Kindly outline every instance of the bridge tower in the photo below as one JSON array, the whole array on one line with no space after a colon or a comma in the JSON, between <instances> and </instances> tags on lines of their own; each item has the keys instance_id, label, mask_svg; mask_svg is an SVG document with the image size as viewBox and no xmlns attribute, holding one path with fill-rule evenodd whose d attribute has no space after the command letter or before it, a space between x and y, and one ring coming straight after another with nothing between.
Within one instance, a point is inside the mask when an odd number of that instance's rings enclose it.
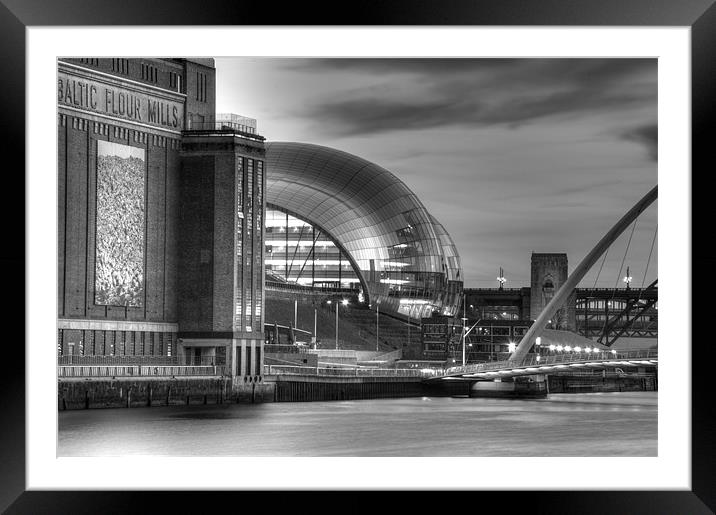
<instances>
[{"instance_id":1,"label":"bridge tower","mask_svg":"<svg viewBox=\"0 0 716 515\"><path fill-rule=\"evenodd\" d=\"M562 285L567 281L568 273L568 261L566 253L537 253L533 252L531 256L531 283L530 316L535 320ZM552 318L551 327L555 329L574 330L576 326L576 316L573 297Z\"/></svg>"}]
</instances>

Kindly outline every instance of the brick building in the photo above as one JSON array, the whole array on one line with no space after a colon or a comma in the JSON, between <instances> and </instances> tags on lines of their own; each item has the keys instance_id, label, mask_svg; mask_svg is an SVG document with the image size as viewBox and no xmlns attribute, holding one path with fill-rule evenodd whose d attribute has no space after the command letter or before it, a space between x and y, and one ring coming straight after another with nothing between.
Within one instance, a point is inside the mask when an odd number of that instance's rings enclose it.
<instances>
[{"instance_id":1,"label":"brick building","mask_svg":"<svg viewBox=\"0 0 716 515\"><path fill-rule=\"evenodd\" d=\"M215 67L212 59L72 58L58 60L58 331L57 354L112 357L175 356L186 362L210 360L231 365L233 373L248 382L261 380L263 356L263 227L265 175L264 139L256 133L255 120L215 114Z\"/></svg>"}]
</instances>

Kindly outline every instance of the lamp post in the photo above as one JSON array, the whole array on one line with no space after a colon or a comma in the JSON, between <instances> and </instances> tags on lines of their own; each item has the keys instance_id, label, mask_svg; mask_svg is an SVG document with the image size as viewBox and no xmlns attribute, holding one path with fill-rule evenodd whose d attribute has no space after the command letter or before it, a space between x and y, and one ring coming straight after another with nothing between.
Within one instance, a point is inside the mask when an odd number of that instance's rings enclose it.
<instances>
[{"instance_id":1,"label":"lamp post","mask_svg":"<svg viewBox=\"0 0 716 515\"><path fill-rule=\"evenodd\" d=\"M500 267L500 272L498 278L497 276L497 280L499 283L499 290L503 290L503 286L506 281L506 279L504 276L503 269L504 268Z\"/></svg>"},{"instance_id":2,"label":"lamp post","mask_svg":"<svg viewBox=\"0 0 716 515\"><path fill-rule=\"evenodd\" d=\"M338 302L336 302L335 309L335 349L338 350Z\"/></svg>"},{"instance_id":3,"label":"lamp post","mask_svg":"<svg viewBox=\"0 0 716 515\"><path fill-rule=\"evenodd\" d=\"M632 281L632 277L630 275L629 267L628 265L626 275L623 279L623 282L626 283L626 289L629 290L630 288L630 282Z\"/></svg>"},{"instance_id":4,"label":"lamp post","mask_svg":"<svg viewBox=\"0 0 716 515\"><path fill-rule=\"evenodd\" d=\"M466 311L465 300L465 296L463 293L463 315L462 319L463 323L462 330L462 365L465 366L466 362L466 351L465 347L466 333L466 320L467 320L465 312Z\"/></svg>"},{"instance_id":5,"label":"lamp post","mask_svg":"<svg viewBox=\"0 0 716 515\"><path fill-rule=\"evenodd\" d=\"M338 312L339 304L337 301L336 303L336 321L335 325L336 329L336 334L335 338L336 344L336 350L338 350ZM347 304L349 303L347 299L344 299L340 302L345 306L349 305Z\"/></svg>"},{"instance_id":6,"label":"lamp post","mask_svg":"<svg viewBox=\"0 0 716 515\"><path fill-rule=\"evenodd\" d=\"M408 348L410 348L411 340L411 319L413 303L409 305L408 324Z\"/></svg>"},{"instance_id":7,"label":"lamp post","mask_svg":"<svg viewBox=\"0 0 716 515\"><path fill-rule=\"evenodd\" d=\"M541 352L541 337L538 336L536 339L535 344L535 350L538 356L538 360Z\"/></svg>"},{"instance_id":8,"label":"lamp post","mask_svg":"<svg viewBox=\"0 0 716 515\"><path fill-rule=\"evenodd\" d=\"M332 302L330 299L326 301L329 306L333 303ZM337 323L336 325L336 349L337 347ZM336 319L337 321L337 316Z\"/></svg>"},{"instance_id":9,"label":"lamp post","mask_svg":"<svg viewBox=\"0 0 716 515\"><path fill-rule=\"evenodd\" d=\"M377 300L376 303L376 351L379 351L379 300Z\"/></svg>"}]
</instances>

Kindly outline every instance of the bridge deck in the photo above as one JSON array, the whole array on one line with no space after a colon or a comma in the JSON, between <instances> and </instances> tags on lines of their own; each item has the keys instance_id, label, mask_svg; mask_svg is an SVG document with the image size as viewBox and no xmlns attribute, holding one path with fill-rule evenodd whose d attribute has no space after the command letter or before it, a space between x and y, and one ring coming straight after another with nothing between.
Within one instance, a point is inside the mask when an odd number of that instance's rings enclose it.
<instances>
[{"instance_id":1,"label":"bridge deck","mask_svg":"<svg viewBox=\"0 0 716 515\"><path fill-rule=\"evenodd\" d=\"M493 379L499 377L513 377L519 375L530 375L564 370L568 368L577 368L586 367L594 369L600 369L622 367L653 367L658 365L658 350L636 350L635 351L617 352L566 353L549 356L531 356L519 361L510 360L497 362L474 364L448 368L444 374L427 378L431 380L443 380L447 379L468 380Z\"/></svg>"}]
</instances>

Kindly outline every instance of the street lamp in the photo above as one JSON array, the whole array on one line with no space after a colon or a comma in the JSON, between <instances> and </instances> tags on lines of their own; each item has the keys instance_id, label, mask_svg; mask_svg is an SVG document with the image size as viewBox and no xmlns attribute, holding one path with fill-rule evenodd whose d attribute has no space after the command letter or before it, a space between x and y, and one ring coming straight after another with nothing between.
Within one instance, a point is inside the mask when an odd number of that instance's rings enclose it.
<instances>
[{"instance_id":1,"label":"street lamp","mask_svg":"<svg viewBox=\"0 0 716 515\"><path fill-rule=\"evenodd\" d=\"M629 290L630 288L630 282L632 281L632 277L630 276L629 267L627 267L627 270L626 275L623 279L623 282L626 283L626 289Z\"/></svg>"},{"instance_id":2,"label":"street lamp","mask_svg":"<svg viewBox=\"0 0 716 515\"><path fill-rule=\"evenodd\" d=\"M506 281L506 279L504 276L503 269L504 268L500 267L500 272L498 278L497 276L497 281L500 283L499 288L501 291L503 288L503 286Z\"/></svg>"},{"instance_id":3,"label":"street lamp","mask_svg":"<svg viewBox=\"0 0 716 515\"><path fill-rule=\"evenodd\" d=\"M463 323L462 330L462 365L465 366L466 362L466 350L465 346L466 334L466 322L467 320L465 310L466 312L466 296L467 295L463 294L462 305L463 303L463 315L462 319Z\"/></svg>"},{"instance_id":4,"label":"street lamp","mask_svg":"<svg viewBox=\"0 0 716 515\"><path fill-rule=\"evenodd\" d=\"M409 305L408 323L407 326L408 343L408 347L410 347L410 324L411 318L410 320L411 310L411 306Z\"/></svg>"},{"instance_id":5,"label":"street lamp","mask_svg":"<svg viewBox=\"0 0 716 515\"><path fill-rule=\"evenodd\" d=\"M317 310L315 307L315 303L314 306L314 330L313 334L314 342L314 350L317 350Z\"/></svg>"},{"instance_id":6,"label":"street lamp","mask_svg":"<svg viewBox=\"0 0 716 515\"><path fill-rule=\"evenodd\" d=\"M336 331L335 341L336 343L336 350L338 350L338 312L339 304L340 303L336 302L336 325L335 323ZM349 303L347 299L342 299L341 304L345 305L346 307Z\"/></svg>"},{"instance_id":7,"label":"street lamp","mask_svg":"<svg viewBox=\"0 0 716 515\"><path fill-rule=\"evenodd\" d=\"M466 350L465 346L466 336L466 323L467 319L466 317L462 317L463 324L462 329L462 361L463 367L466 363Z\"/></svg>"},{"instance_id":8,"label":"street lamp","mask_svg":"<svg viewBox=\"0 0 716 515\"><path fill-rule=\"evenodd\" d=\"M379 306L380 300L377 300L376 303L376 350L378 353L379 349Z\"/></svg>"}]
</instances>

